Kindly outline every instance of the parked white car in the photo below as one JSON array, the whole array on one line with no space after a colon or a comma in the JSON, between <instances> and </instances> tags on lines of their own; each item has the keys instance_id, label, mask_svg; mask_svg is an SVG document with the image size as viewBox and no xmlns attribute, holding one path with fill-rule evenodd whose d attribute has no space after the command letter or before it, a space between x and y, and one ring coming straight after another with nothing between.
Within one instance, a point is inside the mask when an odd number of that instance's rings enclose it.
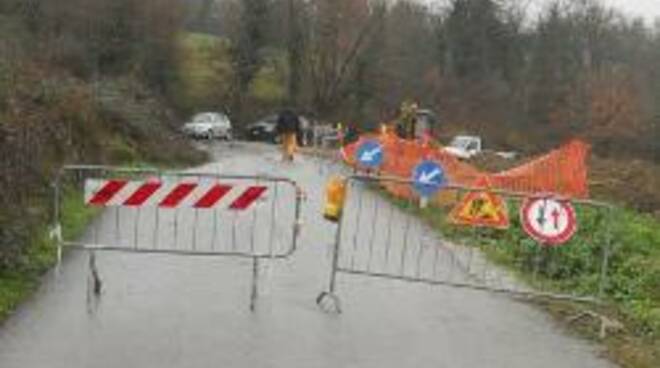
<instances>
[{"instance_id":1,"label":"parked white car","mask_svg":"<svg viewBox=\"0 0 660 368\"><path fill-rule=\"evenodd\" d=\"M481 137L475 136L468 136L463 135L459 136L456 136L448 146L444 148L443 151L463 160L469 160L483 153L490 153L505 159L510 160L516 159L518 156L518 152L506 152L487 150L483 149Z\"/></svg>"},{"instance_id":2,"label":"parked white car","mask_svg":"<svg viewBox=\"0 0 660 368\"><path fill-rule=\"evenodd\" d=\"M191 121L183 125L182 132L188 136L197 139L219 139L232 140L232 127L230 119L225 114L219 113L201 113L196 115L195 115Z\"/></svg>"},{"instance_id":3,"label":"parked white car","mask_svg":"<svg viewBox=\"0 0 660 368\"><path fill-rule=\"evenodd\" d=\"M482 149L482 142L480 137L472 136L456 136L447 147L444 148L444 151L452 155L461 159L467 160L472 158L481 153Z\"/></svg>"}]
</instances>

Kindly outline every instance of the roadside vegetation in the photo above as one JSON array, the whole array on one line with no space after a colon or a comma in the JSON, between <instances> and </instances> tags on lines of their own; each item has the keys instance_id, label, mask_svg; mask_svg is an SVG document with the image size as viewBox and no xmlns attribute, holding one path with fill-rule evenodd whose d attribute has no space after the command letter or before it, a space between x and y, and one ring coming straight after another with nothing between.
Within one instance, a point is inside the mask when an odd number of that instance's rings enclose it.
<instances>
[{"instance_id":1,"label":"roadside vegetation","mask_svg":"<svg viewBox=\"0 0 660 368\"><path fill-rule=\"evenodd\" d=\"M149 29L122 28L109 20L109 13L125 19L143 16L153 21L166 14L140 14L139 7L127 8L114 1L97 1L85 8L86 1L46 2L1 0L0 8L0 321L7 317L15 307L38 287L40 276L55 263L55 250L48 236L48 227L52 220L52 181L57 170L62 164L146 164L165 166L189 165L202 162L206 157L179 137L176 131L180 123L176 111L169 106L167 88L175 63L168 61L176 42L174 33L169 33L164 25L155 24ZM64 231L78 235L92 215L83 205L78 193L69 193L63 207ZM91 33L84 30L88 21L96 23L107 32ZM115 42L117 36L127 37L132 31L131 43Z\"/></svg>"},{"instance_id":2,"label":"roadside vegetation","mask_svg":"<svg viewBox=\"0 0 660 368\"><path fill-rule=\"evenodd\" d=\"M511 271L521 281L540 290L579 296L596 296L600 294L601 268L604 251L609 250L607 277L601 295L605 303L598 305L543 300L533 302L558 318L559 322L570 330L592 339L605 343L613 360L625 367L644 368L656 367L660 362L660 261L660 227L654 217L618 207L609 210L577 206L579 221L579 230L574 239L564 246L557 248L542 248L523 231L518 215L518 203L509 202L511 225L510 230L474 229L459 227L450 223L447 215L452 207L420 209L414 203L389 197L401 207L421 217L447 238L469 247L476 247L487 256L490 261ZM600 340L601 316L613 323L615 328L608 329L604 340ZM572 321L583 312L594 313Z\"/></svg>"},{"instance_id":3,"label":"roadside vegetation","mask_svg":"<svg viewBox=\"0 0 660 368\"><path fill-rule=\"evenodd\" d=\"M10 315L20 303L30 296L39 286L42 275L53 267L57 259L57 249L49 235L49 227L45 224L35 225L29 235L23 240L26 245L24 250L15 261L13 267L0 270L0 323ZM71 239L82 234L87 225L94 215L94 210L84 206L80 193L68 192L62 202L62 227L65 238Z\"/></svg>"}]
</instances>

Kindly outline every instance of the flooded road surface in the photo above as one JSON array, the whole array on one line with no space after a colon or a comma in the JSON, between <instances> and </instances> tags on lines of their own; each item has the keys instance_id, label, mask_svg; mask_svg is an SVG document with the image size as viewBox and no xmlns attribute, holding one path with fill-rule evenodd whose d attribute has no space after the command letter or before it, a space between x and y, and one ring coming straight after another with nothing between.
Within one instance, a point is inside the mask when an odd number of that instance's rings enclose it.
<instances>
[{"instance_id":1,"label":"flooded road surface","mask_svg":"<svg viewBox=\"0 0 660 368\"><path fill-rule=\"evenodd\" d=\"M295 179L309 194L303 211L305 223L298 251L289 260L265 262L260 269L260 293L256 312L249 312L251 261L232 258L191 257L110 253L98 254L97 261L104 284L103 296L98 303L87 300L87 254L73 251L66 258L59 275L48 275L42 288L0 331L0 368L143 367L443 367L553 367L610 367L609 363L598 357L595 346L563 334L544 314L524 304L483 292L341 275L338 282L344 309L341 315L325 314L315 305L315 297L327 287L331 247L335 228L320 217L323 185L330 171L316 159L305 157L293 165L281 164L276 149L267 146L240 144L231 149L221 146L213 147L216 162L204 169L232 173L285 175ZM257 226L256 232L268 230Z\"/></svg>"}]
</instances>

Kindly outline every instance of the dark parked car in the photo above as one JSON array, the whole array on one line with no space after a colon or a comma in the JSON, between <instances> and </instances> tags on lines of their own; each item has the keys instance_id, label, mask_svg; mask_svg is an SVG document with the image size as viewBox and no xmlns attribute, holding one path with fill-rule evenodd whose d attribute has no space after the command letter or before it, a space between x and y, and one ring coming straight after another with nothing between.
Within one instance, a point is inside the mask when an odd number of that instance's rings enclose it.
<instances>
[{"instance_id":1,"label":"dark parked car","mask_svg":"<svg viewBox=\"0 0 660 368\"><path fill-rule=\"evenodd\" d=\"M273 143L279 143L279 138L276 129L277 119L277 115L273 115L267 117L247 126L245 129L245 135L247 140L252 141L257 141Z\"/></svg>"}]
</instances>

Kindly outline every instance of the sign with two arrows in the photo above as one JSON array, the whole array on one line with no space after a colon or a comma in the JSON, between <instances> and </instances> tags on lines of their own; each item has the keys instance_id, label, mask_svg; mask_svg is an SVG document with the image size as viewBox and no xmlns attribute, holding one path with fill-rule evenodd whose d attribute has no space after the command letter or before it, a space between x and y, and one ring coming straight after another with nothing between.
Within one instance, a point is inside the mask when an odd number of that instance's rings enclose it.
<instances>
[{"instance_id":1,"label":"sign with two arrows","mask_svg":"<svg viewBox=\"0 0 660 368\"><path fill-rule=\"evenodd\" d=\"M534 239L540 243L547 246L559 246L569 241L575 234L577 230L577 218L575 209L570 202L551 198L529 198L524 201L521 210L521 220L524 230Z\"/></svg>"}]
</instances>

